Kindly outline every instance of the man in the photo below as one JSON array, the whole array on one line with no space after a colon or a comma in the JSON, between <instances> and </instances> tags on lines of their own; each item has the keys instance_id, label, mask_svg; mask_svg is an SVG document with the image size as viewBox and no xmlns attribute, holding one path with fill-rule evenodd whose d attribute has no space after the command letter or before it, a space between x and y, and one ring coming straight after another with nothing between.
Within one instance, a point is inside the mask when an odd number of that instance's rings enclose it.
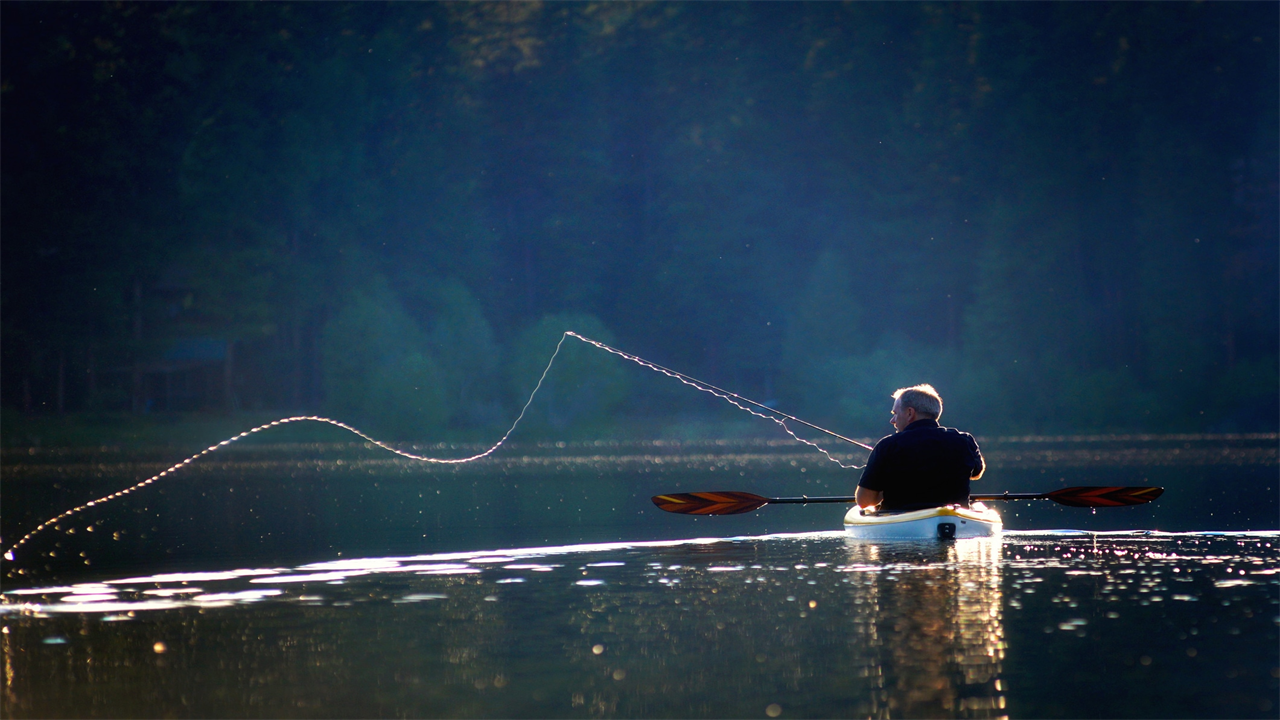
<instances>
[{"instance_id":1,"label":"man","mask_svg":"<svg viewBox=\"0 0 1280 720\"><path fill-rule=\"evenodd\" d=\"M902 511L955 504L968 507L971 481L980 478L986 467L973 435L940 426L938 420L942 411L942 399L930 384L895 390L891 421L897 432L880 440L871 453L854 496L860 507L880 506L878 510L887 512Z\"/></svg>"}]
</instances>

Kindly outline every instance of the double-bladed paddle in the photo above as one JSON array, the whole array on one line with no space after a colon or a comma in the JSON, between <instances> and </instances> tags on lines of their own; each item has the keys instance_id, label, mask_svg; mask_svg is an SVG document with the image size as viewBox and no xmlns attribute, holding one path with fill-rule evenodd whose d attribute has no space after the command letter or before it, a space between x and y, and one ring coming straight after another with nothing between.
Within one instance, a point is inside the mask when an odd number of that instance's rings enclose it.
<instances>
[{"instance_id":1,"label":"double-bladed paddle","mask_svg":"<svg viewBox=\"0 0 1280 720\"><path fill-rule=\"evenodd\" d=\"M769 504L852 503L856 501L854 496L800 497L769 498L751 493L738 491L676 493L653 496L652 502L662 510L673 513L701 515L726 515L750 512ZM1061 504L1074 507L1113 507L1138 505L1153 501L1163 493L1162 487L1082 486L1065 488L1045 493L1024 493L974 494L969 497L974 501L992 501L1048 499Z\"/></svg>"}]
</instances>

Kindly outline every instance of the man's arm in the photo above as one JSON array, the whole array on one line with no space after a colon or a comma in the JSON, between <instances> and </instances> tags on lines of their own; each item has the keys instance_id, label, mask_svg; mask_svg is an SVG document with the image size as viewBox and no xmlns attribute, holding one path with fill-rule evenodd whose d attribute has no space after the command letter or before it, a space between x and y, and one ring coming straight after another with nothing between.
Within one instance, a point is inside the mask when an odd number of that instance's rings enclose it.
<instances>
[{"instance_id":1,"label":"man's arm","mask_svg":"<svg viewBox=\"0 0 1280 720\"><path fill-rule=\"evenodd\" d=\"M883 491L867 488L862 483L881 484L878 480L880 469L881 448L886 439L882 439L871 452L868 457L867 462L855 492L855 499L858 506L864 508L878 505L883 499Z\"/></svg>"},{"instance_id":2,"label":"man's arm","mask_svg":"<svg viewBox=\"0 0 1280 720\"><path fill-rule=\"evenodd\" d=\"M883 498L883 492L869 489L859 485L856 489L855 498L858 505L863 508L874 506L879 504Z\"/></svg>"},{"instance_id":3,"label":"man's arm","mask_svg":"<svg viewBox=\"0 0 1280 720\"><path fill-rule=\"evenodd\" d=\"M985 462L975 440L970 436L971 448L975 463L970 479L975 480L980 479L985 471Z\"/></svg>"}]
</instances>

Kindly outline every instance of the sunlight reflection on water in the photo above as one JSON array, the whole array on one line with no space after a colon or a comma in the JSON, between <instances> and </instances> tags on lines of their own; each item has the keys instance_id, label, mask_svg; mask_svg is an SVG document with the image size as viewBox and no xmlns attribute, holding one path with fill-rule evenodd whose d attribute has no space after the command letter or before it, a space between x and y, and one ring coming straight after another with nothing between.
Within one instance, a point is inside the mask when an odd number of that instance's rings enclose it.
<instances>
[{"instance_id":1,"label":"sunlight reflection on water","mask_svg":"<svg viewBox=\"0 0 1280 720\"><path fill-rule=\"evenodd\" d=\"M757 716L776 706L779 716L823 715L992 717L1038 715L1268 716L1277 676L1278 533L1007 533L1003 538L939 543L849 542L838 532L627 543L602 543L325 561L293 567L164 574L5 592L0 609L7 676L6 703L18 715L184 714L182 702L196 702L210 714L238 715L251 705L272 716L460 715L493 717L591 715Z\"/></svg>"}]
</instances>

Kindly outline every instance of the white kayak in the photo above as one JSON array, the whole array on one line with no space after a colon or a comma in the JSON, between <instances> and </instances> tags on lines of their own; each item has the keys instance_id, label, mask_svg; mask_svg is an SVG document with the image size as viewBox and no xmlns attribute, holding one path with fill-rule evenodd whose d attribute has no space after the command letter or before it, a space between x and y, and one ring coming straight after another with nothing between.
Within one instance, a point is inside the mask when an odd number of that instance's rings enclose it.
<instances>
[{"instance_id":1,"label":"white kayak","mask_svg":"<svg viewBox=\"0 0 1280 720\"><path fill-rule=\"evenodd\" d=\"M852 538L874 540L916 540L976 538L998 536L1002 530L1002 520L996 511L980 503L975 503L966 508L955 505L894 513L877 513L872 509L853 507L846 515L844 521L846 533Z\"/></svg>"}]
</instances>

